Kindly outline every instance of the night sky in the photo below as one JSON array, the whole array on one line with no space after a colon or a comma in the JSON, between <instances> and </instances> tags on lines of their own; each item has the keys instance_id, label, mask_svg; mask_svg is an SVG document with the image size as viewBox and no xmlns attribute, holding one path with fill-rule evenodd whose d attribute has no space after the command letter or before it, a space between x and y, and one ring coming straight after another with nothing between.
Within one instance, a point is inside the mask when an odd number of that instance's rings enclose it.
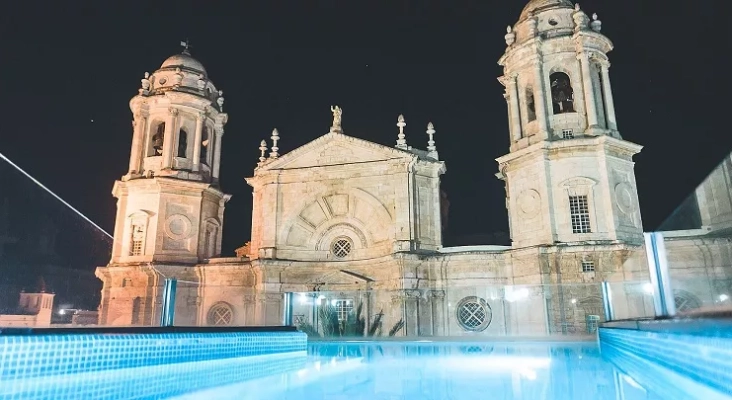
<instances>
[{"instance_id":1,"label":"night sky","mask_svg":"<svg viewBox=\"0 0 732 400\"><path fill-rule=\"evenodd\" d=\"M446 244L459 237L508 230L502 183L494 177L498 164L493 160L508 151L507 113L497 60L503 54L505 26L515 23L526 1L449 0L415 1L211 1L163 3L124 1L124 7L107 5L123 2L91 1L6 2L0 15L0 96L2 119L0 150L111 233L117 204L111 195L112 183L127 171L132 131L128 101L136 94L145 71L153 72L168 56L180 52L179 41L190 38L192 55L203 63L215 84L224 91L229 122L226 126L221 173L223 191L234 194L225 211L224 255L250 239L251 189L244 180L257 164L259 142L278 127L282 154L327 133L331 121L330 104L342 106L344 133L393 147L397 138L397 115L405 114L408 144L424 149L428 121L435 123L437 147L448 168L442 184L452 202ZM624 138L646 147L634 160L645 231L659 226L732 147L728 69L730 38L720 0L662 2L619 0L587 0L580 4L587 13L598 12L605 33L617 47L610 55L611 75L620 131Z\"/></svg>"}]
</instances>

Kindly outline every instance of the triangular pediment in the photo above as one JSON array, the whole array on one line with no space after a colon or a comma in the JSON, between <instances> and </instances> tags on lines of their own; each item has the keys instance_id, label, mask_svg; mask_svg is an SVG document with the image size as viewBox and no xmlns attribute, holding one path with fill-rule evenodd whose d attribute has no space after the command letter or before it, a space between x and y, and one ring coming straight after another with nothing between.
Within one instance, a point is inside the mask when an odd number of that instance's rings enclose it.
<instances>
[{"instance_id":1,"label":"triangular pediment","mask_svg":"<svg viewBox=\"0 0 732 400\"><path fill-rule=\"evenodd\" d=\"M328 133L262 166L259 170L282 169L295 169L322 166L363 163L383 161L394 159L410 159L414 157L412 153L338 133Z\"/></svg>"}]
</instances>

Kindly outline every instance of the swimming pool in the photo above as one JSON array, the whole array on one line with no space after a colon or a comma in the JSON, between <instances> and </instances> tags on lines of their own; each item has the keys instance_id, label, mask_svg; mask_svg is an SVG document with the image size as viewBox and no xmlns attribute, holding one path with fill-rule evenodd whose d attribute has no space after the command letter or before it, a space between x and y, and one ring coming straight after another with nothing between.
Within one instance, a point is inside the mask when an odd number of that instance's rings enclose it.
<instances>
[{"instance_id":1,"label":"swimming pool","mask_svg":"<svg viewBox=\"0 0 732 400\"><path fill-rule=\"evenodd\" d=\"M633 379L624 374L603 358L595 342L565 343L517 342L485 343L368 342L317 342L308 344L307 360L295 370L187 394L172 398L180 400L227 399L287 400L292 399L324 400L395 399L403 400L472 399L652 399L661 398L647 391Z\"/></svg>"},{"instance_id":2,"label":"swimming pool","mask_svg":"<svg viewBox=\"0 0 732 400\"><path fill-rule=\"evenodd\" d=\"M21 346L0 348L0 394L0 400L51 399L57 400L86 399L285 400L292 399L324 400L395 399L406 400L459 399L645 399L732 399L732 392L712 390L687 376L644 360L617 343L603 346L601 352L596 342L431 342L427 341L347 342L305 342L303 334L297 332L249 333L117 335L26 337L34 343L19 342Z\"/></svg>"}]
</instances>

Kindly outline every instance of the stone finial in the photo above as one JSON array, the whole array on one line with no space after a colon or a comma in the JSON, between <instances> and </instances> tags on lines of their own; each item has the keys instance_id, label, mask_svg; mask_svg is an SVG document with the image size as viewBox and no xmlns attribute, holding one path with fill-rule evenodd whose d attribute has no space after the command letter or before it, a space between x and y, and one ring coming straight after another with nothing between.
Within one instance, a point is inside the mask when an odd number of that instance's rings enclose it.
<instances>
[{"instance_id":1,"label":"stone finial","mask_svg":"<svg viewBox=\"0 0 732 400\"><path fill-rule=\"evenodd\" d=\"M398 121L396 125L400 128L399 129L398 139L396 143L396 148L406 149L408 148L404 132L404 128L406 124L404 116L400 114L398 117Z\"/></svg>"},{"instance_id":2,"label":"stone finial","mask_svg":"<svg viewBox=\"0 0 732 400\"><path fill-rule=\"evenodd\" d=\"M260 156L258 165L261 166L264 162L266 159L265 154L267 150L267 147L265 139L260 142L260 145L259 149L261 154Z\"/></svg>"},{"instance_id":3,"label":"stone finial","mask_svg":"<svg viewBox=\"0 0 732 400\"><path fill-rule=\"evenodd\" d=\"M273 129L271 139L273 143L271 150L272 150L270 154L270 158L278 158L279 156L278 152L279 148L278 148L277 144L280 138L279 135L277 128Z\"/></svg>"},{"instance_id":4,"label":"stone finial","mask_svg":"<svg viewBox=\"0 0 732 400\"><path fill-rule=\"evenodd\" d=\"M505 36L504 35L507 46L511 46L515 43L516 35L513 31L512 27L509 25L507 28L507 33Z\"/></svg>"},{"instance_id":5,"label":"stone finial","mask_svg":"<svg viewBox=\"0 0 732 400\"><path fill-rule=\"evenodd\" d=\"M331 128L331 132L340 133L342 133L342 116L343 112L341 108L340 107L336 105L337 106L331 106L331 111L333 115L333 122Z\"/></svg>"},{"instance_id":6,"label":"stone finial","mask_svg":"<svg viewBox=\"0 0 732 400\"><path fill-rule=\"evenodd\" d=\"M579 8L579 4L576 4L575 11L572 16L575 23L575 32L579 32L588 28L589 21L589 17Z\"/></svg>"},{"instance_id":7,"label":"stone finial","mask_svg":"<svg viewBox=\"0 0 732 400\"><path fill-rule=\"evenodd\" d=\"M151 83L149 79L150 75L148 71L144 73L144 77L141 81L143 91L144 90L148 90L150 89L150 85Z\"/></svg>"},{"instance_id":8,"label":"stone finial","mask_svg":"<svg viewBox=\"0 0 732 400\"><path fill-rule=\"evenodd\" d=\"M427 149L428 151L428 155L438 160L438 155L436 145L435 147L434 135L436 131L432 122L429 122L427 126L426 132L429 138L428 143Z\"/></svg>"},{"instance_id":9,"label":"stone finial","mask_svg":"<svg viewBox=\"0 0 732 400\"><path fill-rule=\"evenodd\" d=\"M149 72L145 72L143 77L145 78L141 79L141 88L139 91L140 94L147 94L149 91L151 87L151 82L149 78L150 76Z\"/></svg>"},{"instance_id":10,"label":"stone finial","mask_svg":"<svg viewBox=\"0 0 732 400\"><path fill-rule=\"evenodd\" d=\"M220 110L223 111L223 106L224 102L223 91L221 90L218 91L219 96L216 101L218 105Z\"/></svg>"},{"instance_id":11,"label":"stone finial","mask_svg":"<svg viewBox=\"0 0 732 400\"><path fill-rule=\"evenodd\" d=\"M579 11L581 10L580 5L579 3L575 3L574 7L575 11Z\"/></svg>"},{"instance_id":12,"label":"stone finial","mask_svg":"<svg viewBox=\"0 0 732 400\"><path fill-rule=\"evenodd\" d=\"M593 13L592 18L592 22L590 23L590 27L593 31L598 32L600 32L602 27L602 22L598 19L598 15L595 13Z\"/></svg>"}]
</instances>

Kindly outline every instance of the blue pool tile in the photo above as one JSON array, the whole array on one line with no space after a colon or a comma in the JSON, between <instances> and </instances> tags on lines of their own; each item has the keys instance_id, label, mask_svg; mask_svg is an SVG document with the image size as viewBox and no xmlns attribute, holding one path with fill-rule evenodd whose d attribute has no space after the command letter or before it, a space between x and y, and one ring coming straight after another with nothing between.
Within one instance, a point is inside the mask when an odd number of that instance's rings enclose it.
<instances>
[{"instance_id":1,"label":"blue pool tile","mask_svg":"<svg viewBox=\"0 0 732 400\"><path fill-rule=\"evenodd\" d=\"M0 336L0 381L106 370L223 359L300 351L306 351L307 338L305 334L298 332L228 332L224 333L187 333L60 335Z\"/></svg>"}]
</instances>

